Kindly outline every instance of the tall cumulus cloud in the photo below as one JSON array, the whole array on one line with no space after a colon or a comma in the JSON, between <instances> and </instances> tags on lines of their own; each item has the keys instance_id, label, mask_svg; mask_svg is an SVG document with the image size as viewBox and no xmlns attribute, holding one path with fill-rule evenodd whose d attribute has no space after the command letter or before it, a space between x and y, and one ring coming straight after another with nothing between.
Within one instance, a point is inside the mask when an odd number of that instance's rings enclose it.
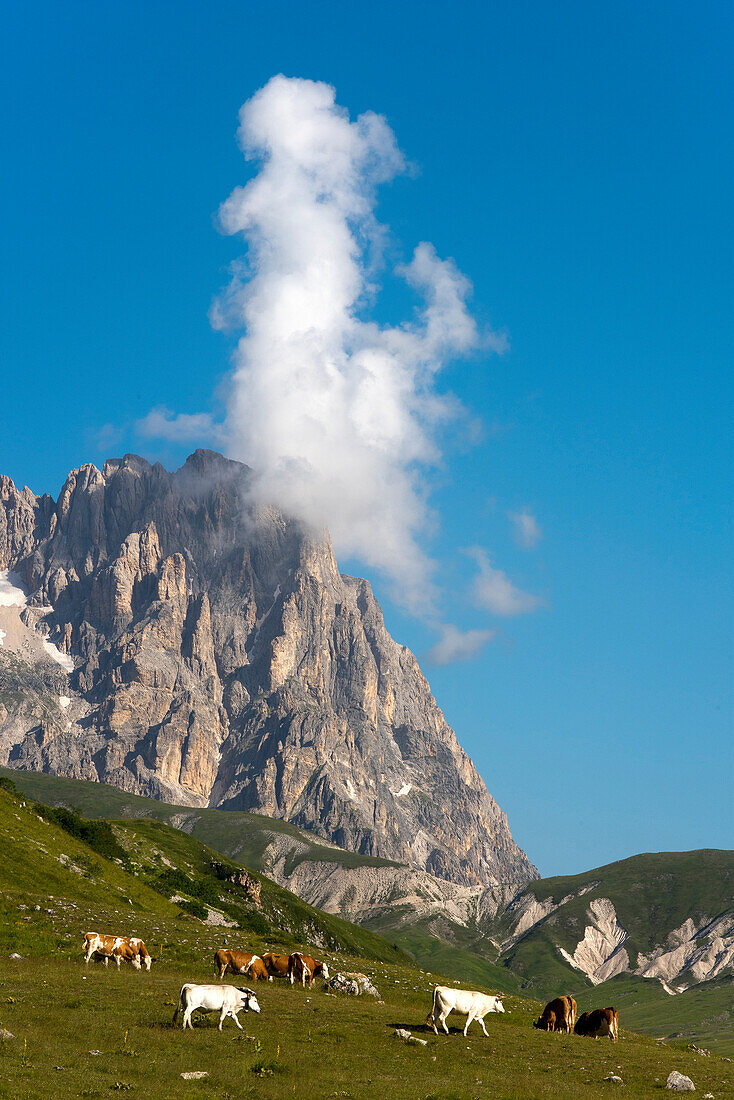
<instances>
[{"instance_id":1,"label":"tall cumulus cloud","mask_svg":"<svg viewBox=\"0 0 734 1100\"><path fill-rule=\"evenodd\" d=\"M219 210L220 225L226 233L241 235L247 246L245 258L233 267L231 282L212 308L214 326L242 331L236 350L223 435L228 453L255 468L258 495L310 524L329 527L338 555L355 556L392 579L395 596L411 611L431 620L438 613L433 562L420 543L432 520L424 489L426 470L440 463L439 427L456 413L456 401L437 392L436 376L448 362L481 346L502 350L502 338L481 333L466 306L471 286L451 260L439 258L431 243L419 243L409 261L395 269L421 299L417 312L401 324L384 327L368 316L386 232L374 216L377 188L405 170L404 159L386 119L369 111L352 121L328 84L276 76L241 108L238 138L246 159L257 162L257 172L245 186L236 188Z\"/></svg>"}]
</instances>

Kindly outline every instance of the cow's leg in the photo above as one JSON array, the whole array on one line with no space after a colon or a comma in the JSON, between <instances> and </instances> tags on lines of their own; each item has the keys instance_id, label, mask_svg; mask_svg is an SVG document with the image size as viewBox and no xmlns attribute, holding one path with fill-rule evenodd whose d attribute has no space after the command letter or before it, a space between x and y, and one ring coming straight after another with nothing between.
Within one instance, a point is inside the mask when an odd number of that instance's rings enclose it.
<instances>
[{"instance_id":1,"label":"cow's leg","mask_svg":"<svg viewBox=\"0 0 734 1100\"><path fill-rule=\"evenodd\" d=\"M440 1018L440 1022L444 1030L447 1035L449 1034L449 1030L447 1026L446 1021L448 1013L442 1014Z\"/></svg>"},{"instance_id":2,"label":"cow's leg","mask_svg":"<svg viewBox=\"0 0 734 1100\"><path fill-rule=\"evenodd\" d=\"M219 1020L218 1029L222 1032L223 1022L228 1014L228 1009L224 1006L221 1011Z\"/></svg>"},{"instance_id":3,"label":"cow's leg","mask_svg":"<svg viewBox=\"0 0 734 1100\"><path fill-rule=\"evenodd\" d=\"M468 1028L470 1024L475 1018L472 1013L468 1013L467 1018L463 1032L464 1036L467 1037Z\"/></svg>"},{"instance_id":4,"label":"cow's leg","mask_svg":"<svg viewBox=\"0 0 734 1100\"><path fill-rule=\"evenodd\" d=\"M240 1010L231 1010L230 1013L235 1023L240 1030L244 1030L238 1019L237 1012Z\"/></svg>"},{"instance_id":5,"label":"cow's leg","mask_svg":"<svg viewBox=\"0 0 734 1100\"><path fill-rule=\"evenodd\" d=\"M105 955L104 958L104 965L106 969L108 966L109 960L109 956Z\"/></svg>"},{"instance_id":6,"label":"cow's leg","mask_svg":"<svg viewBox=\"0 0 734 1100\"><path fill-rule=\"evenodd\" d=\"M479 1023L486 1038L487 1036L488 1038L488 1032L487 1034L486 1030L483 1017L477 1017Z\"/></svg>"},{"instance_id":7,"label":"cow's leg","mask_svg":"<svg viewBox=\"0 0 734 1100\"><path fill-rule=\"evenodd\" d=\"M193 1029L191 1018L192 1010L187 1006L184 1012L182 1029L185 1030L188 1024L189 1028Z\"/></svg>"}]
</instances>

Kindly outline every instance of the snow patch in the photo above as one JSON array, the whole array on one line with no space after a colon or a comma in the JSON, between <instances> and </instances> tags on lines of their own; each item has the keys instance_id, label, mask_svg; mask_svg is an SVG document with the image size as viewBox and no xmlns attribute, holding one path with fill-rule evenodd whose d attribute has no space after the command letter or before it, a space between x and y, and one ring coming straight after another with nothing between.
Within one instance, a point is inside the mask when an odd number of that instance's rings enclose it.
<instances>
[{"instance_id":1,"label":"snow patch","mask_svg":"<svg viewBox=\"0 0 734 1100\"><path fill-rule=\"evenodd\" d=\"M348 797L353 801L357 801L357 794L351 779L347 779L345 784L347 792Z\"/></svg>"},{"instance_id":2,"label":"snow patch","mask_svg":"<svg viewBox=\"0 0 734 1100\"><path fill-rule=\"evenodd\" d=\"M4 645L3 644L3 639L8 635L1 628L0 631L0 646Z\"/></svg>"},{"instance_id":3,"label":"snow patch","mask_svg":"<svg viewBox=\"0 0 734 1100\"><path fill-rule=\"evenodd\" d=\"M62 710L67 708L71 704L71 699L64 695L60 695L58 700L59 706Z\"/></svg>"},{"instance_id":4,"label":"snow patch","mask_svg":"<svg viewBox=\"0 0 734 1100\"><path fill-rule=\"evenodd\" d=\"M395 797L402 797L410 793L413 788L413 785L409 783L405 783L398 791L392 792Z\"/></svg>"},{"instance_id":5,"label":"snow patch","mask_svg":"<svg viewBox=\"0 0 734 1100\"><path fill-rule=\"evenodd\" d=\"M50 658L61 666L69 673L74 672L74 663L72 658L58 649L56 645L43 637L42 644L44 649Z\"/></svg>"},{"instance_id":6,"label":"snow patch","mask_svg":"<svg viewBox=\"0 0 734 1100\"><path fill-rule=\"evenodd\" d=\"M27 604L27 597L23 589L20 585L21 579L18 574L3 569L0 573L0 606L11 607L9 606L25 607Z\"/></svg>"}]
</instances>

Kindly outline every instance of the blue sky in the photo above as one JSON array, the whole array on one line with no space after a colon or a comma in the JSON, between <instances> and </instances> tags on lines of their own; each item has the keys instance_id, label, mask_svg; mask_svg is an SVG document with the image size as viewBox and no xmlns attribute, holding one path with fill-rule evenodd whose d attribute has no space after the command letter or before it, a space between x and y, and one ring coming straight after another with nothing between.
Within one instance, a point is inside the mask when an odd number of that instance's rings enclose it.
<instances>
[{"instance_id":1,"label":"blue sky","mask_svg":"<svg viewBox=\"0 0 734 1100\"><path fill-rule=\"evenodd\" d=\"M412 168L379 190L377 216L391 231L391 259L408 260L418 242L428 240L473 282L471 309L480 324L507 334L508 352L459 358L441 371L440 389L453 391L472 413L441 438L442 465L423 476L439 522L421 545L436 563L444 613L460 630L495 630L495 637L469 662L424 666L439 703L504 810L515 836L544 874L572 873L641 851L733 846L732 609L731 589L732 105L730 71L734 17L730 4L279 4L30 4L7 15L0 60L5 109L1 134L3 227L0 470L22 485L57 494L68 468L132 449L175 466L191 447L141 437L134 425L155 407L218 416L235 337L212 330L208 313L243 245L217 229L216 210L252 173L236 143L237 109L276 73L328 82L353 118L370 109L385 116ZM480 547L517 588L542 599L533 613L502 617L477 604L472 547ZM430 625L396 605L387 579L358 560L342 560L342 568L371 576L393 635L424 656L437 641ZM386 272L376 315L394 324L412 307L406 289ZM508 515L525 510L536 518L543 535L532 549L518 545Z\"/></svg>"}]
</instances>

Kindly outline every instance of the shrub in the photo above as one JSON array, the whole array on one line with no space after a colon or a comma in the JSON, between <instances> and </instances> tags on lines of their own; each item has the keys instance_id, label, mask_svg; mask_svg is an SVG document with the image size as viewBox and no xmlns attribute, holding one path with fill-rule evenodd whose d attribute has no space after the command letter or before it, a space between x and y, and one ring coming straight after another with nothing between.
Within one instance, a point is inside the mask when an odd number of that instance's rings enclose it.
<instances>
[{"instance_id":1,"label":"shrub","mask_svg":"<svg viewBox=\"0 0 734 1100\"><path fill-rule=\"evenodd\" d=\"M107 821L88 820L63 807L51 807L37 802L34 808L41 817L59 827L70 835L86 844L99 854L108 859L119 859L123 864L127 864L127 853L117 840L111 827Z\"/></svg>"}]
</instances>

